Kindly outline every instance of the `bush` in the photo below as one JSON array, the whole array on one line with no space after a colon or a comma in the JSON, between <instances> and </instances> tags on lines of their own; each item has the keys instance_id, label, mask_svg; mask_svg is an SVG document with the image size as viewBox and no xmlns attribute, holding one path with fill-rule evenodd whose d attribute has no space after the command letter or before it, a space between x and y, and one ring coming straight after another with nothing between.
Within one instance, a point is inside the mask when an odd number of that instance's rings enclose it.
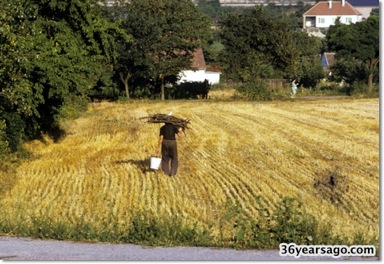
<instances>
[{"instance_id":1,"label":"bush","mask_svg":"<svg viewBox=\"0 0 384 264\"><path fill-rule=\"evenodd\" d=\"M10 151L9 146L9 142L7 141L6 132L6 125L5 120L0 120L0 159L3 159Z\"/></svg>"},{"instance_id":2,"label":"bush","mask_svg":"<svg viewBox=\"0 0 384 264\"><path fill-rule=\"evenodd\" d=\"M352 244L347 238L333 234L331 223L324 223L320 224L313 215L307 213L302 204L295 199L288 197L285 198L277 204L275 211L270 212L270 207L262 206L262 204L267 204L261 197L257 197L255 202L259 204L258 217L253 217L246 214L239 204L227 203L226 208L226 214L221 217L225 220L221 224L219 246L240 248L245 249L273 249L278 248L280 243L294 243L298 245L319 245L324 244L345 245ZM368 238L363 241L369 241L373 245L376 241L372 238ZM351 242L362 241L362 238L357 237ZM227 230L230 230L229 235Z\"/></svg>"},{"instance_id":3,"label":"bush","mask_svg":"<svg viewBox=\"0 0 384 264\"><path fill-rule=\"evenodd\" d=\"M129 243L135 243L149 245L159 245L163 246L182 245L198 246L209 245L211 239L207 231L203 229L199 230L197 223L190 227L184 224L182 220L176 216L163 217L161 218L151 217L149 213L145 213L134 212L132 216L131 225L127 236L124 240Z\"/></svg>"},{"instance_id":4,"label":"bush","mask_svg":"<svg viewBox=\"0 0 384 264\"><path fill-rule=\"evenodd\" d=\"M274 234L274 238L278 244L283 243L294 243L298 245L313 244L314 237L317 237L318 224L314 217L308 214L303 210L302 206L299 202L292 198L286 197L279 203L277 208L273 215L274 224L271 228L271 230Z\"/></svg>"},{"instance_id":5,"label":"bush","mask_svg":"<svg viewBox=\"0 0 384 264\"><path fill-rule=\"evenodd\" d=\"M272 94L270 90L268 88L264 80L258 80L254 82L245 83L235 88L245 99L263 101L272 100Z\"/></svg>"},{"instance_id":6,"label":"bush","mask_svg":"<svg viewBox=\"0 0 384 264\"><path fill-rule=\"evenodd\" d=\"M87 108L89 101L87 97L83 97L77 96L74 95L67 98L66 102L59 108L57 117L55 119L56 123L59 119L65 119L69 118L70 119L79 117L80 113L84 112Z\"/></svg>"},{"instance_id":7,"label":"bush","mask_svg":"<svg viewBox=\"0 0 384 264\"><path fill-rule=\"evenodd\" d=\"M22 119L22 117L19 113L13 112L7 110L7 111L0 112L0 120L2 120L0 127L0 137L1 151L6 151L1 153L5 154L9 152L15 152L20 149L22 141L25 137L26 121Z\"/></svg>"}]
</instances>

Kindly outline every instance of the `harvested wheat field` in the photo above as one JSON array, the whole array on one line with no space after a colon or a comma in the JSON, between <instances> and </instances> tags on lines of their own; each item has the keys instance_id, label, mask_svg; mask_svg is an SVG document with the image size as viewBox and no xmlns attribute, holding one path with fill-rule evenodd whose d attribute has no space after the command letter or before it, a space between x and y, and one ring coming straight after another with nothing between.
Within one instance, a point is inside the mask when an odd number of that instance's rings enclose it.
<instances>
[{"instance_id":1,"label":"harvested wheat field","mask_svg":"<svg viewBox=\"0 0 384 264\"><path fill-rule=\"evenodd\" d=\"M32 227L35 219L59 219L62 225L75 225L83 222L94 227L105 228L106 224L115 232L126 229L129 224L130 212L144 210L156 216L177 215L191 224L196 222L203 226L213 223L213 237L220 227L215 225L227 200L237 202L248 216L257 215L256 197L263 196L263 205L272 211L278 202L288 196L301 201L307 212L315 216L321 224L331 224L336 233L353 236L359 232L378 238L379 234L379 99L334 99L327 100L272 102L223 102L204 100L154 102L106 103L93 104L80 118L61 124L67 133L60 142L54 143L46 137L46 142L34 141L25 146L35 157L25 162L17 169L17 181L11 190L4 194L0 201L1 210L0 222L9 223L9 231L14 226L22 225ZM160 124L149 124L139 118L156 113L167 113L172 111L175 116L188 118L191 123L185 137L178 141L180 167L176 177L167 177L161 173L149 170L149 158L156 149Z\"/></svg>"}]
</instances>

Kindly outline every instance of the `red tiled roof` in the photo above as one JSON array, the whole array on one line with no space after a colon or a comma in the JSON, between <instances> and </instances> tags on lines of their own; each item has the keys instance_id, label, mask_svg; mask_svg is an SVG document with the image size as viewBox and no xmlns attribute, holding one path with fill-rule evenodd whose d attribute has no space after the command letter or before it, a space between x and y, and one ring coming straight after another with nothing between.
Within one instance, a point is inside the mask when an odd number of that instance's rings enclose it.
<instances>
[{"instance_id":1,"label":"red tiled roof","mask_svg":"<svg viewBox=\"0 0 384 264\"><path fill-rule=\"evenodd\" d=\"M216 65L207 65L207 66L206 70L212 72L221 72L221 67Z\"/></svg>"},{"instance_id":2,"label":"red tiled roof","mask_svg":"<svg viewBox=\"0 0 384 264\"><path fill-rule=\"evenodd\" d=\"M345 15L363 15L359 12L352 6L346 1L344 6L342 6L342 2L340 1L332 1L331 8L330 7L330 1L323 1L319 2L305 13L304 12L304 16L310 16L329 15L336 16Z\"/></svg>"},{"instance_id":3,"label":"red tiled roof","mask_svg":"<svg viewBox=\"0 0 384 264\"><path fill-rule=\"evenodd\" d=\"M204 70L206 69L206 65L203 53L203 50L200 48L195 51L193 55L194 55L192 65L193 68L200 70Z\"/></svg>"}]
</instances>

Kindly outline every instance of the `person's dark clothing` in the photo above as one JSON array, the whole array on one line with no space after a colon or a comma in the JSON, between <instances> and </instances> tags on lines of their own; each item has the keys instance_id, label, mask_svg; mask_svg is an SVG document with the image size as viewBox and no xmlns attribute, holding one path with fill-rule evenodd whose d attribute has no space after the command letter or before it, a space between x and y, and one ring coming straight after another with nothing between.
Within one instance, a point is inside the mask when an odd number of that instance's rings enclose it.
<instances>
[{"instance_id":1,"label":"person's dark clothing","mask_svg":"<svg viewBox=\"0 0 384 264\"><path fill-rule=\"evenodd\" d=\"M178 167L178 154L176 140L163 140L162 145L162 151L161 149L162 156L161 165L163 172L167 175L176 175ZM171 160L171 172L169 168L169 163Z\"/></svg>"},{"instance_id":2,"label":"person's dark clothing","mask_svg":"<svg viewBox=\"0 0 384 264\"><path fill-rule=\"evenodd\" d=\"M160 136L162 135L164 140L176 140L175 136L178 132L178 128L175 125L171 124L167 123L169 124L166 124L160 128Z\"/></svg>"},{"instance_id":3,"label":"person's dark clothing","mask_svg":"<svg viewBox=\"0 0 384 264\"><path fill-rule=\"evenodd\" d=\"M176 174L178 167L178 155L176 139L175 135L178 133L178 128L174 125L170 124L166 124L160 128L160 136L163 136L162 146L161 150L162 158L161 165L163 172L167 175L176 175ZM171 169L169 168L169 164L171 161Z\"/></svg>"}]
</instances>

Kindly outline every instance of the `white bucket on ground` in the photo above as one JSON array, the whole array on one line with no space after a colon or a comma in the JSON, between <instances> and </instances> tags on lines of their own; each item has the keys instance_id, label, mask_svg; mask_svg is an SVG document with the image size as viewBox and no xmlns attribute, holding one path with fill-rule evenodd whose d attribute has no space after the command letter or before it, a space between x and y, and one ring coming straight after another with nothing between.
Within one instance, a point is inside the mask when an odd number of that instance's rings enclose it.
<instances>
[{"instance_id":1,"label":"white bucket on ground","mask_svg":"<svg viewBox=\"0 0 384 264\"><path fill-rule=\"evenodd\" d=\"M150 169L154 169L155 170L159 169L161 162L161 157L159 157L151 156L150 159Z\"/></svg>"}]
</instances>

